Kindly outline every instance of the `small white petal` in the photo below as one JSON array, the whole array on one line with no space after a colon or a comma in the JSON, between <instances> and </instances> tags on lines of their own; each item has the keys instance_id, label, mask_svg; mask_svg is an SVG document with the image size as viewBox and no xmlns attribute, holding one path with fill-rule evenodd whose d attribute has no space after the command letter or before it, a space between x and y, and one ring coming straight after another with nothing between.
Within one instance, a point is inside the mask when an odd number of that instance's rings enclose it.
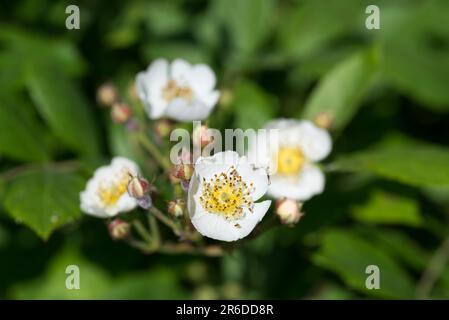
<instances>
[{"instance_id":1,"label":"small white petal","mask_svg":"<svg viewBox=\"0 0 449 320\"><path fill-rule=\"evenodd\" d=\"M257 169L250 163L244 163L237 166L237 171L244 181L249 185L253 183L254 190L251 194L253 202L259 199L267 192L268 186L268 176L266 170L261 168Z\"/></svg>"},{"instance_id":2,"label":"small white petal","mask_svg":"<svg viewBox=\"0 0 449 320\"><path fill-rule=\"evenodd\" d=\"M175 79L176 80L182 84L188 81L189 81L190 75L192 68L192 66L186 61L182 59L177 59L172 62L170 66L170 70L171 78Z\"/></svg>"},{"instance_id":3,"label":"small white petal","mask_svg":"<svg viewBox=\"0 0 449 320\"><path fill-rule=\"evenodd\" d=\"M215 74L211 68L207 65L203 64L196 64L191 70L189 77L190 82L194 89L198 92L209 92L213 90L216 84L216 79Z\"/></svg>"},{"instance_id":4,"label":"small white petal","mask_svg":"<svg viewBox=\"0 0 449 320\"><path fill-rule=\"evenodd\" d=\"M198 120L202 120L208 117L210 113L211 109L206 105L202 102L197 99L194 99L190 102L182 98L174 98L168 105L165 111L166 116L174 120L182 122Z\"/></svg>"},{"instance_id":5,"label":"small white petal","mask_svg":"<svg viewBox=\"0 0 449 320\"><path fill-rule=\"evenodd\" d=\"M196 162L195 167L195 172L201 180L203 178L208 179L212 178L214 174L218 174L222 172L227 172L232 165L236 166L239 162L239 156L237 152L231 151L227 151L218 153L213 156L209 157L199 157Z\"/></svg>"},{"instance_id":6,"label":"small white petal","mask_svg":"<svg viewBox=\"0 0 449 320\"><path fill-rule=\"evenodd\" d=\"M324 175L320 169L313 165L307 164L298 176L294 177L288 177L277 175L272 176L270 180L271 182L267 193L276 198L280 198L284 197L292 199L304 201L309 199L313 196L322 193L324 189L325 181Z\"/></svg>"},{"instance_id":7,"label":"small white petal","mask_svg":"<svg viewBox=\"0 0 449 320\"><path fill-rule=\"evenodd\" d=\"M259 203L255 203L252 213L246 210L245 216L241 219L234 222L233 221L233 225L237 224L241 227L236 227L238 231L238 239L237 240L245 237L249 235L256 226L263 218L268 210L271 204L271 200L267 200Z\"/></svg>"},{"instance_id":8,"label":"small white petal","mask_svg":"<svg viewBox=\"0 0 449 320\"><path fill-rule=\"evenodd\" d=\"M315 162L323 159L328 156L332 148L332 141L329 133L325 130L316 126L310 121L301 121L298 125L298 134L297 139L302 151L306 157L310 160Z\"/></svg>"}]
</instances>

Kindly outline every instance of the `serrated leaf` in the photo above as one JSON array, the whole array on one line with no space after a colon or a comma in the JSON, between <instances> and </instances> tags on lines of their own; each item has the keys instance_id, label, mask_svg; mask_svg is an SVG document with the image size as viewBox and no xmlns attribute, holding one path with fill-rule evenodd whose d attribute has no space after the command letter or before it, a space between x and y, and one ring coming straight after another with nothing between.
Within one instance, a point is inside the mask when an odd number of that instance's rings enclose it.
<instances>
[{"instance_id":1,"label":"serrated leaf","mask_svg":"<svg viewBox=\"0 0 449 320\"><path fill-rule=\"evenodd\" d=\"M0 97L0 154L13 159L23 161L42 161L50 159L50 151L46 142L46 133L43 127L32 115L33 110L23 103L17 101L13 101L9 98Z\"/></svg>"},{"instance_id":2,"label":"serrated leaf","mask_svg":"<svg viewBox=\"0 0 449 320\"><path fill-rule=\"evenodd\" d=\"M87 100L70 79L61 74L57 70L50 68L44 68L44 65L36 65L28 67L27 78L27 86L30 92L32 98L40 114L48 123L56 135L69 147L83 155L90 156L98 154L99 148L98 134L94 120L93 111Z\"/></svg>"},{"instance_id":3,"label":"serrated leaf","mask_svg":"<svg viewBox=\"0 0 449 320\"><path fill-rule=\"evenodd\" d=\"M372 193L368 202L362 205L355 206L352 211L352 214L355 219L361 222L376 224L387 224L412 226L416 227L421 225L423 220L420 214L418 204L415 200L394 194L392 194L379 190Z\"/></svg>"},{"instance_id":4,"label":"serrated leaf","mask_svg":"<svg viewBox=\"0 0 449 320\"><path fill-rule=\"evenodd\" d=\"M322 245L320 249L313 257L313 261L319 265L338 274L347 285L368 295L377 297L398 299L411 298L414 292L414 285L409 275L393 258L377 247L349 230L329 230L324 235ZM369 274L364 273L368 265L375 265L379 267L380 273L380 290L370 290L366 288L365 282Z\"/></svg>"},{"instance_id":5,"label":"serrated leaf","mask_svg":"<svg viewBox=\"0 0 449 320\"><path fill-rule=\"evenodd\" d=\"M304 109L301 114L302 117L313 120L319 113L326 113L332 119L332 129L342 129L352 118L360 106L365 95L373 83L377 72L377 60L374 51L362 51L354 54L334 67L318 84L305 104Z\"/></svg>"},{"instance_id":6,"label":"serrated leaf","mask_svg":"<svg viewBox=\"0 0 449 320\"><path fill-rule=\"evenodd\" d=\"M9 215L18 222L26 225L32 229L43 239L47 239L54 230L63 225L73 221L81 216L81 212L79 206L79 193L84 186L84 179L74 174L57 171L56 169L49 168L38 170L28 171L18 175L8 183L5 196L4 203L5 208Z\"/></svg>"},{"instance_id":7,"label":"serrated leaf","mask_svg":"<svg viewBox=\"0 0 449 320\"><path fill-rule=\"evenodd\" d=\"M235 112L235 128L240 128L243 130L250 128L257 130L265 125L269 120L273 118L276 110L273 99L259 87L253 83L248 81L241 82L235 87L234 94L233 104Z\"/></svg>"},{"instance_id":8,"label":"serrated leaf","mask_svg":"<svg viewBox=\"0 0 449 320\"><path fill-rule=\"evenodd\" d=\"M406 146L396 146L373 149L339 157L329 168L339 171L356 172L370 172L379 176L413 186L426 187L449 186L449 150L442 147L420 143L414 146L410 145Z\"/></svg>"}]
</instances>

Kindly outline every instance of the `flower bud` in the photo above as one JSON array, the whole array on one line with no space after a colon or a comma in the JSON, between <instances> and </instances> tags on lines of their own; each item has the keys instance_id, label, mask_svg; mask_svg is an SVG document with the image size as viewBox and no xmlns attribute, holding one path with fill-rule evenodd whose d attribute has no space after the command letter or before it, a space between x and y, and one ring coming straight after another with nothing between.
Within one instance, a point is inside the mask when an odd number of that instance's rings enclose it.
<instances>
[{"instance_id":1,"label":"flower bud","mask_svg":"<svg viewBox=\"0 0 449 320\"><path fill-rule=\"evenodd\" d=\"M108 224L108 230L110 235L112 239L117 240L122 240L128 237L131 228L129 223L119 218L116 218Z\"/></svg>"},{"instance_id":2,"label":"flower bud","mask_svg":"<svg viewBox=\"0 0 449 320\"><path fill-rule=\"evenodd\" d=\"M314 119L315 124L321 128L329 130L332 126L332 118L329 113L325 112L319 112Z\"/></svg>"},{"instance_id":3,"label":"flower bud","mask_svg":"<svg viewBox=\"0 0 449 320\"><path fill-rule=\"evenodd\" d=\"M107 107L112 106L118 99L118 95L117 90L113 84L109 83L105 83L100 86L97 91L97 100L100 105Z\"/></svg>"},{"instance_id":4,"label":"flower bud","mask_svg":"<svg viewBox=\"0 0 449 320\"><path fill-rule=\"evenodd\" d=\"M114 103L112 107L111 113L111 117L114 122L120 124L126 123L130 118L131 116L131 110L129 106L127 104L123 103Z\"/></svg>"},{"instance_id":5,"label":"flower bud","mask_svg":"<svg viewBox=\"0 0 449 320\"><path fill-rule=\"evenodd\" d=\"M290 199L283 198L276 201L276 213L280 219L282 224L292 225L297 223L303 215L302 211L301 213L302 204L294 200Z\"/></svg>"},{"instance_id":6,"label":"flower bud","mask_svg":"<svg viewBox=\"0 0 449 320\"><path fill-rule=\"evenodd\" d=\"M186 206L185 201L182 199L177 199L177 200L169 202L167 210L169 214L170 214L175 217L179 217L183 216Z\"/></svg>"},{"instance_id":7,"label":"flower bud","mask_svg":"<svg viewBox=\"0 0 449 320\"><path fill-rule=\"evenodd\" d=\"M128 185L128 194L132 197L138 199L143 199L150 191L151 187L149 182L145 179L141 177L137 176L133 176L129 182Z\"/></svg>"},{"instance_id":8,"label":"flower bud","mask_svg":"<svg viewBox=\"0 0 449 320\"><path fill-rule=\"evenodd\" d=\"M234 97L232 91L229 89L222 89L219 101L219 105L224 108L226 109L233 101Z\"/></svg>"},{"instance_id":9,"label":"flower bud","mask_svg":"<svg viewBox=\"0 0 449 320\"><path fill-rule=\"evenodd\" d=\"M159 138L164 138L168 136L170 134L172 127L172 125L170 121L166 119L160 119L156 121L154 125L154 130L157 136L161 137Z\"/></svg>"},{"instance_id":10,"label":"flower bud","mask_svg":"<svg viewBox=\"0 0 449 320\"><path fill-rule=\"evenodd\" d=\"M181 180L187 181L188 179L189 181L192 176L194 171L194 166L191 164L178 164L180 165L175 165L172 169L172 173L171 171L172 176Z\"/></svg>"},{"instance_id":11,"label":"flower bud","mask_svg":"<svg viewBox=\"0 0 449 320\"><path fill-rule=\"evenodd\" d=\"M192 133L193 145L203 147L207 145L213 141L213 136L210 134L209 129L207 125L196 126Z\"/></svg>"}]
</instances>

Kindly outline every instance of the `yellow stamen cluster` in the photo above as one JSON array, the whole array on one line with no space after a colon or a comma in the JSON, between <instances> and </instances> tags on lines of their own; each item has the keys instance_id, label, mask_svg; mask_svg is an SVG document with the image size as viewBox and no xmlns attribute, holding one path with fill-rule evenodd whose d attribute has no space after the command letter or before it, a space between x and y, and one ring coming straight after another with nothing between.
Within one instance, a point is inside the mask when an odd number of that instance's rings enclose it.
<instances>
[{"instance_id":1,"label":"yellow stamen cluster","mask_svg":"<svg viewBox=\"0 0 449 320\"><path fill-rule=\"evenodd\" d=\"M108 207L115 205L121 196L127 192L127 188L130 180L130 176L127 172L121 174L119 180L108 183L104 182L100 184L98 191L98 195L104 205Z\"/></svg>"},{"instance_id":2,"label":"yellow stamen cluster","mask_svg":"<svg viewBox=\"0 0 449 320\"><path fill-rule=\"evenodd\" d=\"M277 170L278 174L288 176L297 175L302 169L306 160L300 148L296 147L282 147L279 149L277 163L278 165Z\"/></svg>"},{"instance_id":3,"label":"yellow stamen cluster","mask_svg":"<svg viewBox=\"0 0 449 320\"><path fill-rule=\"evenodd\" d=\"M182 98L186 100L191 101L193 97L193 94L192 89L186 86L181 86L177 84L176 80L171 79L167 83L163 90L162 94L164 99L168 102L169 102L176 98Z\"/></svg>"},{"instance_id":4,"label":"yellow stamen cluster","mask_svg":"<svg viewBox=\"0 0 449 320\"><path fill-rule=\"evenodd\" d=\"M253 183L247 184L238 173L233 165L228 173L223 172L219 174L215 174L208 182L204 177L202 183L202 194L199 199L201 204L206 211L224 216L228 220L238 220L244 216L244 208L246 207L251 212L252 212L254 205L251 194L254 188Z\"/></svg>"}]
</instances>

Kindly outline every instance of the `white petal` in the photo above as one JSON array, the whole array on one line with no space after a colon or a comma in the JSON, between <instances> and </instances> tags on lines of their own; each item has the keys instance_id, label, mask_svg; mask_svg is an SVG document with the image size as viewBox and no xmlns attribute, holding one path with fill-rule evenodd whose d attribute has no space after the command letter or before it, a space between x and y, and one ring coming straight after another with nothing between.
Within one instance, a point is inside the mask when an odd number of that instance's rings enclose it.
<instances>
[{"instance_id":1,"label":"white petal","mask_svg":"<svg viewBox=\"0 0 449 320\"><path fill-rule=\"evenodd\" d=\"M268 189L268 194L276 198L280 198L285 197L302 201L310 199L313 196L323 192L325 183L325 178L320 169L313 165L307 164L298 176L294 177L288 177L277 175L272 176L270 180L271 183Z\"/></svg>"},{"instance_id":2,"label":"white petal","mask_svg":"<svg viewBox=\"0 0 449 320\"><path fill-rule=\"evenodd\" d=\"M269 208L271 204L271 200L267 200L259 203L255 203L252 213L247 210L245 216L239 220L234 223L234 228L236 222L241 228L237 228L238 232L238 239L243 238L250 234L257 224L262 220Z\"/></svg>"},{"instance_id":3,"label":"white petal","mask_svg":"<svg viewBox=\"0 0 449 320\"><path fill-rule=\"evenodd\" d=\"M182 59L176 59L171 63L170 67L170 71L171 77L181 83L185 83L185 82L189 81L189 77L191 72L192 66L186 61Z\"/></svg>"},{"instance_id":4,"label":"white petal","mask_svg":"<svg viewBox=\"0 0 449 320\"><path fill-rule=\"evenodd\" d=\"M215 87L216 83L216 79L215 74L211 68L207 65L203 64L198 64L193 66L190 72L189 77L189 81L192 87L198 92L208 92L212 91Z\"/></svg>"},{"instance_id":5,"label":"white petal","mask_svg":"<svg viewBox=\"0 0 449 320\"><path fill-rule=\"evenodd\" d=\"M204 236L217 240L224 241L228 241L228 242L237 240L240 238L239 231L235 226L236 225L232 221L226 220L223 216L215 214L210 213L206 213L198 216L193 216L191 221L196 230Z\"/></svg>"},{"instance_id":6,"label":"white petal","mask_svg":"<svg viewBox=\"0 0 449 320\"><path fill-rule=\"evenodd\" d=\"M211 157L199 157L196 162L195 167L195 172L198 176L200 180L204 177L206 180L212 178L214 174L219 174L219 173L228 171L232 165L236 166L239 162L239 156L237 152L231 151L226 151L218 153Z\"/></svg>"},{"instance_id":7,"label":"white petal","mask_svg":"<svg viewBox=\"0 0 449 320\"><path fill-rule=\"evenodd\" d=\"M177 121L182 122L187 122L197 120L202 120L208 117L210 113L211 109L206 105L197 99L194 99L190 102L182 98L174 98L168 105L165 111L165 115L170 118Z\"/></svg>"},{"instance_id":8,"label":"white petal","mask_svg":"<svg viewBox=\"0 0 449 320\"><path fill-rule=\"evenodd\" d=\"M268 178L267 171L261 168L257 169L249 163L238 164L237 169L238 173L247 184L253 183L254 190L251 195L253 201L257 201L259 199L267 192L268 186Z\"/></svg>"},{"instance_id":9,"label":"white petal","mask_svg":"<svg viewBox=\"0 0 449 320\"><path fill-rule=\"evenodd\" d=\"M299 133L297 138L300 146L306 157L314 162L319 161L323 159L328 156L332 148L332 141L329 133L325 130L316 126L310 121L301 121L298 125Z\"/></svg>"},{"instance_id":10,"label":"white petal","mask_svg":"<svg viewBox=\"0 0 449 320\"><path fill-rule=\"evenodd\" d=\"M161 117L167 103L162 96L162 90L168 80L168 62L164 59L158 59L151 64L145 72L140 72L136 78L136 86L137 92L143 104L148 115L151 119L155 119Z\"/></svg>"}]
</instances>

